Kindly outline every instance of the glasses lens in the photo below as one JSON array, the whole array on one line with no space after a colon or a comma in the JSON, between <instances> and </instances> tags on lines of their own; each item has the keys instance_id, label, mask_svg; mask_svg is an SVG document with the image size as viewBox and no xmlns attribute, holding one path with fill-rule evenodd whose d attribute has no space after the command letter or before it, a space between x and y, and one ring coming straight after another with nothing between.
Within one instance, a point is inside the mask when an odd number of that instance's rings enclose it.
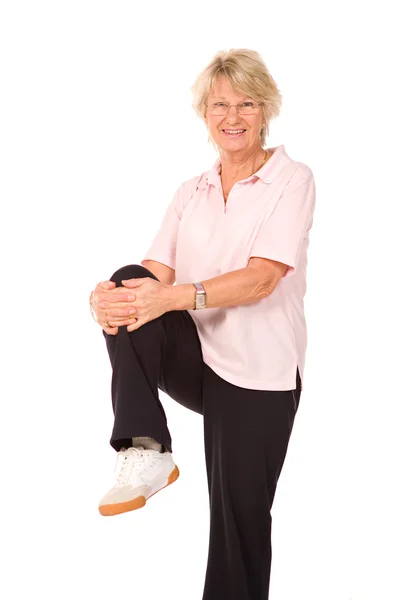
<instances>
[{"instance_id":1,"label":"glasses lens","mask_svg":"<svg viewBox=\"0 0 399 600\"><path fill-rule=\"evenodd\" d=\"M254 106L250 106L244 105L239 108L239 112L242 114L251 114L255 112L255 110Z\"/></svg>"},{"instance_id":2,"label":"glasses lens","mask_svg":"<svg viewBox=\"0 0 399 600\"><path fill-rule=\"evenodd\" d=\"M215 105L211 105L211 113L216 116L223 115L227 114L228 110L228 105L222 104L217 104Z\"/></svg>"},{"instance_id":3,"label":"glasses lens","mask_svg":"<svg viewBox=\"0 0 399 600\"><path fill-rule=\"evenodd\" d=\"M245 114L253 114L257 112L257 109L260 105L250 101L244 103L239 107L240 113Z\"/></svg>"},{"instance_id":4,"label":"glasses lens","mask_svg":"<svg viewBox=\"0 0 399 600\"><path fill-rule=\"evenodd\" d=\"M230 105L222 103L216 103L209 107L212 115L219 116L225 115L229 112ZM237 106L237 111L242 114L255 114L257 106L252 103L246 103Z\"/></svg>"}]
</instances>

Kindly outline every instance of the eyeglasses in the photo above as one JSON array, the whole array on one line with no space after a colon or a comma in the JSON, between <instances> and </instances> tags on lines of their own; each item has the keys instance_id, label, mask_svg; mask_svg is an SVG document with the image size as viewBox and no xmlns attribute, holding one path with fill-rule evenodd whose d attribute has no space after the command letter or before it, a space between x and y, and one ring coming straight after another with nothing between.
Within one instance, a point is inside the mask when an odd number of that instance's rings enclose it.
<instances>
[{"instance_id":1,"label":"eyeglasses","mask_svg":"<svg viewBox=\"0 0 399 600\"><path fill-rule=\"evenodd\" d=\"M242 103L235 105L228 104L223 102L216 102L209 105L207 103L206 105L210 111L210 114L216 116L220 116L228 114L229 110L232 106L236 107L238 113L247 115L251 114L255 114L258 107L262 106L262 103L256 104L250 101L247 101Z\"/></svg>"}]
</instances>

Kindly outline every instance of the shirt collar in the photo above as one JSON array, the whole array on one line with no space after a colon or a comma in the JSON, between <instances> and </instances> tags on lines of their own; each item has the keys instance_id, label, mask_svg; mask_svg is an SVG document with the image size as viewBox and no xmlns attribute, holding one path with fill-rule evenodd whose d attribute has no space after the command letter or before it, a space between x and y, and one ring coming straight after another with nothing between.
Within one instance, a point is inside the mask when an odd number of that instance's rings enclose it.
<instances>
[{"instance_id":1,"label":"shirt collar","mask_svg":"<svg viewBox=\"0 0 399 600\"><path fill-rule=\"evenodd\" d=\"M285 146L282 144L278 146L270 149L274 150L272 155L256 174L252 175L244 181L250 180L256 177L267 183L272 183L279 173L286 165L286 164L292 160L287 154L285 150ZM212 184L216 186L220 185L220 181L219 170L221 162L220 156L211 168L202 179L200 187L203 189L208 185Z\"/></svg>"}]
</instances>

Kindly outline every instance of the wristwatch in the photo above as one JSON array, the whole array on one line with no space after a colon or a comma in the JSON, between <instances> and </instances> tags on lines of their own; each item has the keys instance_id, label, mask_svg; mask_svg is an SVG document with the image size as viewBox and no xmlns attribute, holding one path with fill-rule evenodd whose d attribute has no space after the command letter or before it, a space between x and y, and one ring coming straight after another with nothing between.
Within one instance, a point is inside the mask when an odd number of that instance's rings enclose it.
<instances>
[{"instance_id":1,"label":"wristwatch","mask_svg":"<svg viewBox=\"0 0 399 600\"><path fill-rule=\"evenodd\" d=\"M194 285L196 289L195 302L195 306L193 310L206 308L206 292L202 284L200 283L195 283L192 285Z\"/></svg>"}]
</instances>

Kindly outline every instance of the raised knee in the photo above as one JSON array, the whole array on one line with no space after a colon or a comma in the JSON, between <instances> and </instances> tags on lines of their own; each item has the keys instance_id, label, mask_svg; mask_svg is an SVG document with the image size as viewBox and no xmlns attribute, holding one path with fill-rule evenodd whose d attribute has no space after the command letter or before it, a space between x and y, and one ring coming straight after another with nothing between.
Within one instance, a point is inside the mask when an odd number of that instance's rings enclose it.
<instances>
[{"instance_id":1,"label":"raised knee","mask_svg":"<svg viewBox=\"0 0 399 600\"><path fill-rule=\"evenodd\" d=\"M117 287L121 287L122 285L121 281L124 280L136 278L153 277L153 275L148 269L141 265L137 264L133 264L131 265L127 265L118 269L111 277L110 280L116 283Z\"/></svg>"}]
</instances>

